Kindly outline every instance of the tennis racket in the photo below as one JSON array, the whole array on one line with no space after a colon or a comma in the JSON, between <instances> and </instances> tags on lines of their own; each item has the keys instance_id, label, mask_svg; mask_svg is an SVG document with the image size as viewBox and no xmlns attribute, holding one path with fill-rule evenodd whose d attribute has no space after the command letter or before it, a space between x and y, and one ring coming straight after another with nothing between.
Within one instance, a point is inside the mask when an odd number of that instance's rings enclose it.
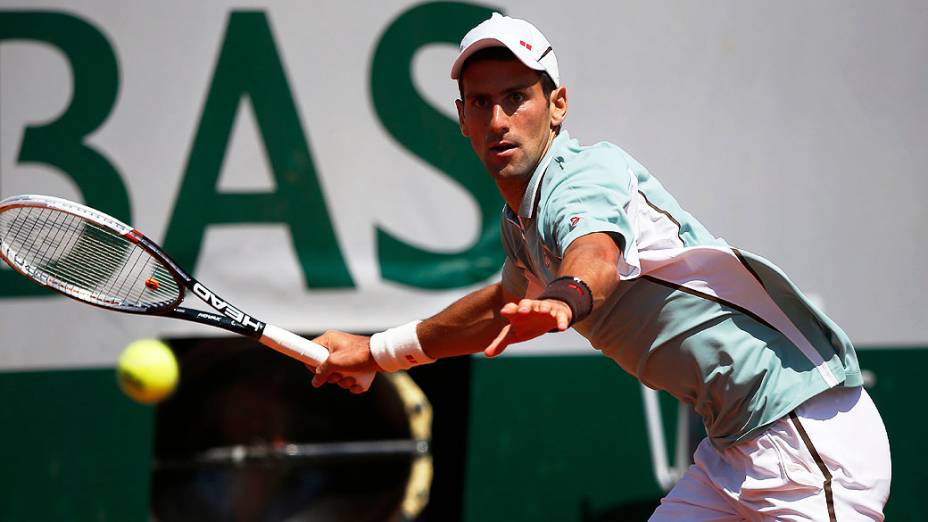
<instances>
[{"instance_id":1,"label":"tennis racket","mask_svg":"<svg viewBox=\"0 0 928 522\"><path fill-rule=\"evenodd\" d=\"M328 350L320 345L275 325L263 322L232 305L190 275L177 264L155 243L133 228L112 217L89 207L60 198L40 195L22 195L0 200L0 257L16 271L45 287L76 300L110 310L129 313L170 317L213 326L258 340L262 344L316 368L328 357ZM212 311L182 307L188 291L210 307ZM366 390L372 380L374 372L348 375Z\"/></svg>"}]
</instances>

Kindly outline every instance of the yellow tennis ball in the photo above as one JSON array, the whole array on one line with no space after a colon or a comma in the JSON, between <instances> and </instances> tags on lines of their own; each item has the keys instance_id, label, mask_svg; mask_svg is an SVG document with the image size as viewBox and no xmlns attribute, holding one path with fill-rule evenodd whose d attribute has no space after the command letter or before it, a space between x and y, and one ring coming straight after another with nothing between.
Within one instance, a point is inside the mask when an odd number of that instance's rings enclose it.
<instances>
[{"instance_id":1,"label":"yellow tennis ball","mask_svg":"<svg viewBox=\"0 0 928 522\"><path fill-rule=\"evenodd\" d=\"M164 342L154 339L142 339L130 343L122 353L118 361L117 372L117 380L120 387L128 396L138 402L145 404L152 404L163 400L173 392L177 384L179 372L177 362L172 351Z\"/></svg>"}]
</instances>

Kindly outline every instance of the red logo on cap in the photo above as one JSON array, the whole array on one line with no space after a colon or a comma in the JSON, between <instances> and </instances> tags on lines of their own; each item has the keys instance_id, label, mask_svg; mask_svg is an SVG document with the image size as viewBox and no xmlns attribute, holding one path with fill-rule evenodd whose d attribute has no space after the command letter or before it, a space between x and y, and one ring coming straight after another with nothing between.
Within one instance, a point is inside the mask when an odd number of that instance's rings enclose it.
<instances>
[{"instance_id":1,"label":"red logo on cap","mask_svg":"<svg viewBox=\"0 0 928 522\"><path fill-rule=\"evenodd\" d=\"M532 45L523 41L520 40L520 44L524 47L530 50L532 49Z\"/></svg>"}]
</instances>

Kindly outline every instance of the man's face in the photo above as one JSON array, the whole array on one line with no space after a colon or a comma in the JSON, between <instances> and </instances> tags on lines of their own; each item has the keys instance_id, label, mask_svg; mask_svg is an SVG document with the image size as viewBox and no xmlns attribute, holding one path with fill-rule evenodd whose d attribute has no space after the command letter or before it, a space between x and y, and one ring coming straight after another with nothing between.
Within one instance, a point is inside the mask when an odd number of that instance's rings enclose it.
<instances>
[{"instance_id":1,"label":"man's face","mask_svg":"<svg viewBox=\"0 0 928 522\"><path fill-rule=\"evenodd\" d=\"M457 101L461 132L470 139L474 150L490 174L498 181L522 179L528 180L547 149L555 127L561 123L566 112L566 95L562 89L555 90L549 99L544 96L539 74L515 59L506 61L481 60L467 65L461 78L463 100ZM563 98L563 107L556 101Z\"/></svg>"}]
</instances>

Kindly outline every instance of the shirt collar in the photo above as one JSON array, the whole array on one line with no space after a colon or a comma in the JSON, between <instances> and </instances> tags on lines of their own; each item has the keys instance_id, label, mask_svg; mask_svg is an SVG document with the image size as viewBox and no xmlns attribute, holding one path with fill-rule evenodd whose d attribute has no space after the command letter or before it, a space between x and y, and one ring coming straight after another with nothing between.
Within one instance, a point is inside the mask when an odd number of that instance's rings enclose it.
<instances>
[{"instance_id":1,"label":"shirt collar","mask_svg":"<svg viewBox=\"0 0 928 522\"><path fill-rule=\"evenodd\" d=\"M542 179L547 168L559 149L570 139L569 135L566 130L562 129L552 142L549 148L533 173L527 186L520 205L518 215L522 218L532 218L535 212Z\"/></svg>"}]
</instances>

